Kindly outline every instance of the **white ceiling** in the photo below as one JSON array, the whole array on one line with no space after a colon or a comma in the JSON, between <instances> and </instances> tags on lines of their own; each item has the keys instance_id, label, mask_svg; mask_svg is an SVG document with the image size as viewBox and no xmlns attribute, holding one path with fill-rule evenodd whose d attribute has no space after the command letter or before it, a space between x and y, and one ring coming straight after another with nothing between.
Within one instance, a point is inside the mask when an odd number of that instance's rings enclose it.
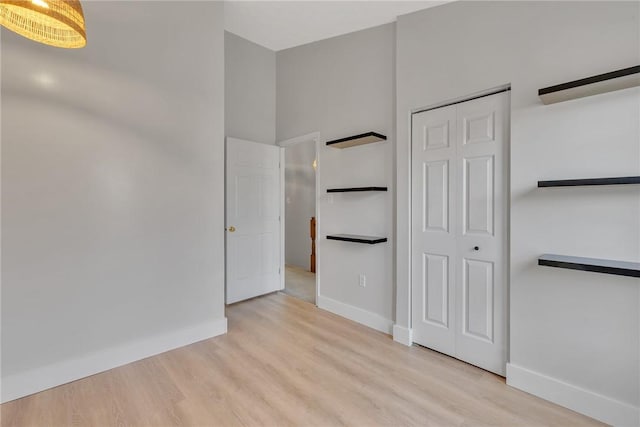
<instances>
[{"instance_id":1,"label":"white ceiling","mask_svg":"<svg viewBox=\"0 0 640 427\"><path fill-rule=\"evenodd\" d=\"M225 2L225 26L226 30L239 36L276 51L376 26L395 21L397 16L439 5L451 1L373 1L369 0L347 1L307 1L303 0L293 1L254 1L232 0Z\"/></svg>"}]
</instances>

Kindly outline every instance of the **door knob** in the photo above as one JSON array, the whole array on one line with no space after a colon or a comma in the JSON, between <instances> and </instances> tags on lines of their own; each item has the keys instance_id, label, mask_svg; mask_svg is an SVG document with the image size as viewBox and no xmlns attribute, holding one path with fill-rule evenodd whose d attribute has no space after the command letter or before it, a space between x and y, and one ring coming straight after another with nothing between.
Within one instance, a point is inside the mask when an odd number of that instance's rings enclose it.
<instances>
[{"instance_id":1,"label":"door knob","mask_svg":"<svg viewBox=\"0 0 640 427\"><path fill-rule=\"evenodd\" d=\"M476 251L478 251L480 249L479 246L474 246L473 250L474 249Z\"/></svg>"},{"instance_id":2,"label":"door knob","mask_svg":"<svg viewBox=\"0 0 640 427\"><path fill-rule=\"evenodd\" d=\"M230 226L228 229L229 232L235 232L236 230L237 229L233 226Z\"/></svg>"}]
</instances>

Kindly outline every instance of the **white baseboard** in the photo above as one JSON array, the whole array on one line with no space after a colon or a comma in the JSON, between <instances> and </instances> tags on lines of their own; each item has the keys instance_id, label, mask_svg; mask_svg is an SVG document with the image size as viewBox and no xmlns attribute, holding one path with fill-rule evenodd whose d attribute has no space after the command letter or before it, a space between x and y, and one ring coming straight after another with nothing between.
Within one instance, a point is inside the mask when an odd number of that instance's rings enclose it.
<instances>
[{"instance_id":1,"label":"white baseboard","mask_svg":"<svg viewBox=\"0 0 640 427\"><path fill-rule=\"evenodd\" d=\"M412 329L402 326L395 324L393 326L393 337L394 341L398 342L407 346L411 346L413 342L412 337Z\"/></svg>"},{"instance_id":2,"label":"white baseboard","mask_svg":"<svg viewBox=\"0 0 640 427\"><path fill-rule=\"evenodd\" d=\"M608 424L619 426L640 426L640 408L610 398L527 369L513 364L507 364L507 384L511 386L588 416Z\"/></svg>"},{"instance_id":3,"label":"white baseboard","mask_svg":"<svg viewBox=\"0 0 640 427\"><path fill-rule=\"evenodd\" d=\"M223 334L227 332L227 318L217 320L152 337L110 348L97 352L2 378L2 386L0 400L3 403L102 372L164 352Z\"/></svg>"},{"instance_id":4,"label":"white baseboard","mask_svg":"<svg viewBox=\"0 0 640 427\"><path fill-rule=\"evenodd\" d=\"M379 315L357 307L319 295L318 297L317 306L320 308L328 311L369 327L387 334L391 334L393 322Z\"/></svg>"}]
</instances>

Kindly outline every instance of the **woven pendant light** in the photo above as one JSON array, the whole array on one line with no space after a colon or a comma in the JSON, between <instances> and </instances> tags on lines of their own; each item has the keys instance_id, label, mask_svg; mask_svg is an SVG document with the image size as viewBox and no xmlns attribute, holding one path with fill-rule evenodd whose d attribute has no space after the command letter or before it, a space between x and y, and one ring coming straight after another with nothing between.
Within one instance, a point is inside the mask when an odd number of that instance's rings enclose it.
<instances>
[{"instance_id":1,"label":"woven pendant light","mask_svg":"<svg viewBox=\"0 0 640 427\"><path fill-rule=\"evenodd\" d=\"M64 48L80 48L86 45L86 36L83 12L79 0L0 0L0 24L12 31L35 41L49 45Z\"/></svg>"}]
</instances>

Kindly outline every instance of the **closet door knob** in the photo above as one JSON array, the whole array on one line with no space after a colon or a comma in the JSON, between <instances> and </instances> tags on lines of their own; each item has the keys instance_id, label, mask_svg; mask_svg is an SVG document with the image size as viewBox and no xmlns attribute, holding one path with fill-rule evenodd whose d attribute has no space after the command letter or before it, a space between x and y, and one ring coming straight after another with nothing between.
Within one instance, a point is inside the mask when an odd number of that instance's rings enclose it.
<instances>
[{"instance_id":1,"label":"closet door knob","mask_svg":"<svg viewBox=\"0 0 640 427\"><path fill-rule=\"evenodd\" d=\"M474 246L473 250L474 249L476 251L478 251L480 249L479 246Z\"/></svg>"}]
</instances>

